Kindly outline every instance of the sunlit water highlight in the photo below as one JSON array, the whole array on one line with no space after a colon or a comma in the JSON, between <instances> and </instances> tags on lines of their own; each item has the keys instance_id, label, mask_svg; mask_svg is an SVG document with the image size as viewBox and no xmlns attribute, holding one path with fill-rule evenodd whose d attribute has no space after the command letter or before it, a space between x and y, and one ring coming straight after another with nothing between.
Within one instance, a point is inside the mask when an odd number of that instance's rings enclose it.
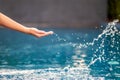
<instances>
[{"instance_id":1,"label":"sunlit water highlight","mask_svg":"<svg viewBox=\"0 0 120 80\"><path fill-rule=\"evenodd\" d=\"M0 80L120 80L120 32L116 27L116 21L109 23L108 24L101 34L99 34L97 38L94 38L92 42L80 43L73 43L71 42L63 44L59 44L60 47L65 46L70 46L74 47L73 52L74 53L71 58L72 58L72 65L71 63L63 67L61 67L53 68L53 67L37 69L8 69L4 68L0 69ZM59 37L56 33L55 36L56 36L58 41L67 41L66 39ZM56 56L59 56L60 53L58 51ZM33 66L35 65L30 65L26 67ZM2 64L7 64L7 62L5 62ZM26 48L30 48L30 46L29 46ZM53 40L52 40L53 42L55 41ZM97 67L97 71L96 69Z\"/></svg>"}]
</instances>

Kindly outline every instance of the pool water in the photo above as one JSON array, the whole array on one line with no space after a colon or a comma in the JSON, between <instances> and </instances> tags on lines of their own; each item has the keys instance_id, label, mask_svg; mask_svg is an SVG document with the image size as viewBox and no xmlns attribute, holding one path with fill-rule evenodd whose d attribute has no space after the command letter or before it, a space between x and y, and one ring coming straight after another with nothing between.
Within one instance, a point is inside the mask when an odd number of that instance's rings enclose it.
<instances>
[{"instance_id":1,"label":"pool water","mask_svg":"<svg viewBox=\"0 0 120 80\"><path fill-rule=\"evenodd\" d=\"M0 80L120 80L120 25L114 25L117 24L113 22L106 25L104 25L100 27L92 29L68 29L56 28L48 29L50 28L43 29L47 31L51 30L55 32L53 35L50 35L46 37L40 38L39 39L32 36L21 33L7 29L1 28L0 31Z\"/></svg>"}]
</instances>

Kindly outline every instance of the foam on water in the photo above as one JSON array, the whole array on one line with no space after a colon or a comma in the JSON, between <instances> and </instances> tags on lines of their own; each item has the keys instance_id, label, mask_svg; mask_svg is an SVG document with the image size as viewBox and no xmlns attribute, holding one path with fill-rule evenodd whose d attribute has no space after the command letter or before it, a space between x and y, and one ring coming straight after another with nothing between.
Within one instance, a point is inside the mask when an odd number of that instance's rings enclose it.
<instances>
[{"instance_id":1,"label":"foam on water","mask_svg":"<svg viewBox=\"0 0 120 80\"><path fill-rule=\"evenodd\" d=\"M84 80L82 79L87 80L104 80L104 78L102 77L93 77L93 76L89 74L89 69L79 68L74 68L66 67L64 68L51 68L45 69L29 70L14 70L16 69L11 70L7 69L9 70L5 69L1 70L2 72L0 74L1 75L0 78L3 80L17 80L15 79L20 80Z\"/></svg>"},{"instance_id":2,"label":"foam on water","mask_svg":"<svg viewBox=\"0 0 120 80\"><path fill-rule=\"evenodd\" d=\"M120 32L116 27L116 21L109 23L108 24L101 34L99 34L97 38L93 39L93 41L89 43L81 44L76 44L69 42L71 43L66 44L62 44L59 46L71 45L75 47L74 51L74 55L72 57L73 63L72 67L71 65L69 65L63 68L54 68L36 69L32 69L28 70L28 69L23 70L17 69L0 69L0 79L3 80L105 80L107 76L113 76L120 78L120 72L107 73L103 76L95 76L91 74L92 69L91 66L97 66L95 65L96 63L103 64L107 64L110 66L109 69L111 71L113 71L113 68L119 70L120 68L119 64L120 64L120 44ZM67 41L65 39L58 37L58 41L59 40ZM91 61L87 61L86 57L87 58L91 59L89 60ZM93 53L91 54L89 54L89 51ZM118 65L114 67L113 65ZM57 33L56 36L58 36ZM92 57L89 57L90 56Z\"/></svg>"}]
</instances>

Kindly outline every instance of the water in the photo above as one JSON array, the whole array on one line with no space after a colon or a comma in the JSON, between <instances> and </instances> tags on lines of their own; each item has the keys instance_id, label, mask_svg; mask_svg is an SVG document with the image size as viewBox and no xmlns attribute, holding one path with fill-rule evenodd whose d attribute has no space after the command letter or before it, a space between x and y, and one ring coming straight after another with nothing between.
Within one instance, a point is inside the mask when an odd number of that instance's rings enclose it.
<instances>
[{"instance_id":1,"label":"water","mask_svg":"<svg viewBox=\"0 0 120 80\"><path fill-rule=\"evenodd\" d=\"M106 26L102 26L99 28L86 30L86 29L79 30L67 29L52 29L55 33L56 34L52 35L38 39L34 37L17 32L6 29L1 29L0 32L1 32L0 37L0 80L120 80L120 32L118 27L120 27L116 22L111 22ZM51 29L47 29L45 30L49 30Z\"/></svg>"}]
</instances>

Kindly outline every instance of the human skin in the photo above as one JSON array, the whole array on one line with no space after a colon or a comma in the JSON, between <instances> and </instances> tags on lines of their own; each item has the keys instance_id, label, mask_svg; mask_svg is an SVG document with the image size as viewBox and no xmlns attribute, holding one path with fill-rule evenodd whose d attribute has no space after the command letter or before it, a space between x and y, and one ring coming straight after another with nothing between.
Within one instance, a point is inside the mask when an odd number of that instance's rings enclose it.
<instances>
[{"instance_id":1,"label":"human skin","mask_svg":"<svg viewBox=\"0 0 120 80\"><path fill-rule=\"evenodd\" d=\"M52 34L54 33L51 31L45 32L47 31L40 30L36 28L33 28L24 26L21 24L15 21L7 16L0 12L0 25L10 29L14 30L28 34L38 37L38 38Z\"/></svg>"}]
</instances>

